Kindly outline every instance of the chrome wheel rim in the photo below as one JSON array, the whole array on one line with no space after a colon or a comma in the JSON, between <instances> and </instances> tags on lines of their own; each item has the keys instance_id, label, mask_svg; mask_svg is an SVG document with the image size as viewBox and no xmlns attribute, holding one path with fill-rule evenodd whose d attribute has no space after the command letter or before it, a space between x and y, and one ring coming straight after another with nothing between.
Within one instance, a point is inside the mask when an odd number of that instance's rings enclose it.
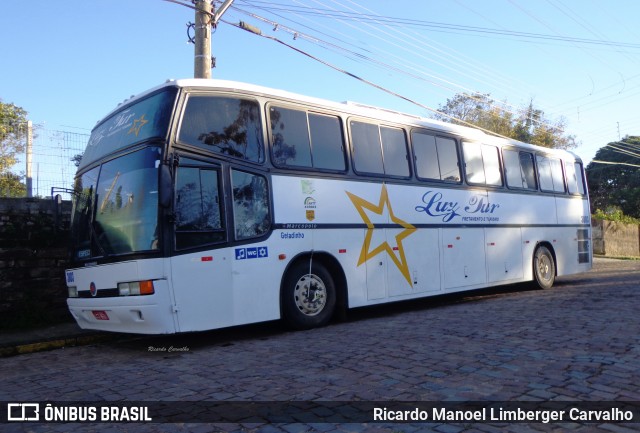
<instances>
[{"instance_id":1,"label":"chrome wheel rim","mask_svg":"<svg viewBox=\"0 0 640 433\"><path fill-rule=\"evenodd\" d=\"M550 281L552 277L551 272L551 267L552 269L550 258L546 255L541 255L538 259L538 274L541 279L545 281Z\"/></svg>"},{"instance_id":2,"label":"chrome wheel rim","mask_svg":"<svg viewBox=\"0 0 640 433\"><path fill-rule=\"evenodd\" d=\"M327 290L323 281L317 276L313 274L308 274L301 277L296 284L293 293L295 304L300 312L307 316L314 316L319 314L325 307L327 298Z\"/></svg>"}]
</instances>

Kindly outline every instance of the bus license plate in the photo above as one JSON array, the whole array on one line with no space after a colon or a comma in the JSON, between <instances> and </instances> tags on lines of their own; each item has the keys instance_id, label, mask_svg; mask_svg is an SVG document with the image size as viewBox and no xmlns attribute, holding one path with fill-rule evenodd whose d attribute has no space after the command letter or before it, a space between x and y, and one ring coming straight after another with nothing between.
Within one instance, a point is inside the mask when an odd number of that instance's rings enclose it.
<instances>
[{"instance_id":1,"label":"bus license plate","mask_svg":"<svg viewBox=\"0 0 640 433\"><path fill-rule=\"evenodd\" d=\"M93 310L92 312L94 316L97 320L109 320L109 316L107 315L106 311L98 310Z\"/></svg>"}]
</instances>

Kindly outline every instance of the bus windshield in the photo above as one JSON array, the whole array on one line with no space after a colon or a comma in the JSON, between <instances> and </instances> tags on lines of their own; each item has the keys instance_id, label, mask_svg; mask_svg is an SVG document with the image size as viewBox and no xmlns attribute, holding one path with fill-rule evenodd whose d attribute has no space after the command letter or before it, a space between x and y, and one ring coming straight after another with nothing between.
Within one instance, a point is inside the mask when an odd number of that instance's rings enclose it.
<instances>
[{"instance_id":1,"label":"bus windshield","mask_svg":"<svg viewBox=\"0 0 640 433\"><path fill-rule=\"evenodd\" d=\"M158 172L161 160L161 149L153 145L108 161L76 178L74 204L71 227L73 255L74 259L83 260L99 257L154 250L158 250Z\"/></svg>"}]
</instances>

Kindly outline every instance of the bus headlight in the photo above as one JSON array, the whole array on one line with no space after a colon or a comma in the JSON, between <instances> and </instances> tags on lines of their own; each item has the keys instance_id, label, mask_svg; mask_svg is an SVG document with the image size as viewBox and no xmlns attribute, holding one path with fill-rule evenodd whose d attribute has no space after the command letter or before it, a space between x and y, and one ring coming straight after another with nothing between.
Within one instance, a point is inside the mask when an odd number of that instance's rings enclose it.
<instances>
[{"instance_id":1,"label":"bus headlight","mask_svg":"<svg viewBox=\"0 0 640 433\"><path fill-rule=\"evenodd\" d=\"M147 295L154 294L154 288L153 281L149 280L145 280L147 281L129 282L118 283L119 296L124 296Z\"/></svg>"},{"instance_id":2,"label":"bus headlight","mask_svg":"<svg viewBox=\"0 0 640 433\"><path fill-rule=\"evenodd\" d=\"M78 291L76 286L69 286L68 289L68 297L71 298L77 298L78 296Z\"/></svg>"}]
</instances>

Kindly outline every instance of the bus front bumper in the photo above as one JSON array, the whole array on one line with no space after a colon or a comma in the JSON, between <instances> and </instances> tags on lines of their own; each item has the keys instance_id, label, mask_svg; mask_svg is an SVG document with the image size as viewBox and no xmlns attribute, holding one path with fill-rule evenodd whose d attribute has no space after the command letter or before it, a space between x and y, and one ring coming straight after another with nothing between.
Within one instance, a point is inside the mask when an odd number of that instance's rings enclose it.
<instances>
[{"instance_id":1,"label":"bus front bumper","mask_svg":"<svg viewBox=\"0 0 640 433\"><path fill-rule=\"evenodd\" d=\"M170 311L169 306L152 303L133 302L132 299L112 298L92 299L68 298L67 303L71 314L82 329L86 329L141 334L162 334L175 333L176 331L173 315ZM110 301L101 302L107 299Z\"/></svg>"}]
</instances>

